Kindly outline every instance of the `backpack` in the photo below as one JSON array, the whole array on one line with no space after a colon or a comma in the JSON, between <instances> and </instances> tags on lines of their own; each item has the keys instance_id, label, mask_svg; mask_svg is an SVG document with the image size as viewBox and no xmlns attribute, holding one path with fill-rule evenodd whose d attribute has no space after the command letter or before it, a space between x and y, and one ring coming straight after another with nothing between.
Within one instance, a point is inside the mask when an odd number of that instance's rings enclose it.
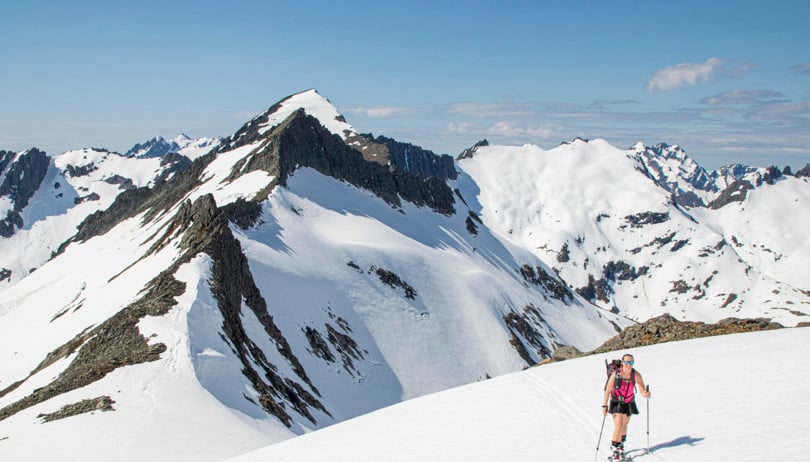
<instances>
[{"instance_id":1,"label":"backpack","mask_svg":"<svg viewBox=\"0 0 810 462\"><path fill-rule=\"evenodd\" d=\"M616 379L614 382L614 389L611 393L611 398L617 398L616 394L621 385L620 373L622 362L620 359L614 359L609 362L605 359L606 372L607 378L604 387L605 390L607 390L607 386L611 377L615 375ZM631 376L631 381L635 389L636 384L635 381L635 370L633 370Z\"/></svg>"}]
</instances>

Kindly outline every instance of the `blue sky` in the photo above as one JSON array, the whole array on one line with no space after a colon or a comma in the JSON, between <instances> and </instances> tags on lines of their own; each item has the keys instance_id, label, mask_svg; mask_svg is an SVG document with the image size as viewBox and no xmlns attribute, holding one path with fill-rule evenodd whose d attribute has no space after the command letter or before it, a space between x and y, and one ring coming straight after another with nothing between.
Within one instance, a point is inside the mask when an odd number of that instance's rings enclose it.
<instances>
[{"instance_id":1,"label":"blue sky","mask_svg":"<svg viewBox=\"0 0 810 462\"><path fill-rule=\"evenodd\" d=\"M638 142L678 144L707 169L732 162L799 167L810 161L810 2L688 1L605 1L325 2L314 1L156 2L45 2L32 0L4 5L0 19L0 149L21 150L35 145L55 154L70 148L97 146L121 151L154 135L228 136L250 118L287 95L314 87L333 102L358 131L385 135L454 156L483 137L497 144L535 143L547 149L575 137L603 138L622 148Z\"/></svg>"}]
</instances>

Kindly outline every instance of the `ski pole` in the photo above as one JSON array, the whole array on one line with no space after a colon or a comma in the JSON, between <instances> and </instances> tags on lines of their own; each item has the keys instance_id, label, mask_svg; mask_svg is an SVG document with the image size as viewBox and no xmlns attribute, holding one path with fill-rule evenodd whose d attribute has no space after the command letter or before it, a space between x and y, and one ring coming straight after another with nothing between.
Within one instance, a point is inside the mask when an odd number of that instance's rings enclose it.
<instances>
[{"instance_id":1,"label":"ski pole","mask_svg":"<svg viewBox=\"0 0 810 462\"><path fill-rule=\"evenodd\" d=\"M598 456L598 452L601 441L602 435L607 414L604 414L602 424L600 430L599 438L597 442L596 453L594 458L594 462L596 462Z\"/></svg>"},{"instance_id":2,"label":"ski pole","mask_svg":"<svg viewBox=\"0 0 810 462\"><path fill-rule=\"evenodd\" d=\"M650 414L649 409L650 404L649 403L650 400L648 395L647 400L647 430L646 428L647 434L647 454L651 453L650 452L650 444L649 440L650 436L649 427ZM649 396L650 387L649 385L646 386L648 394Z\"/></svg>"}]
</instances>

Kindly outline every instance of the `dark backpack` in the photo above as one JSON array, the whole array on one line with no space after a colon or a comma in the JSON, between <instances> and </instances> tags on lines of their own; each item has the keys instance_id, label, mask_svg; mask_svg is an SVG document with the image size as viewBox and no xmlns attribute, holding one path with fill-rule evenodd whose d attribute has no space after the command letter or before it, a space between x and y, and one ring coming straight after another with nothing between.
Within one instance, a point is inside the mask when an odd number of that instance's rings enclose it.
<instances>
[{"instance_id":1,"label":"dark backpack","mask_svg":"<svg viewBox=\"0 0 810 462\"><path fill-rule=\"evenodd\" d=\"M612 375L616 377L616 380L614 382L614 389L611 393L611 397L617 397L617 390L620 388L622 380L621 381L620 373L622 362L620 359L614 359L609 362L605 360L607 378L604 387L605 391ZM635 389L635 370L633 370L631 376L631 381Z\"/></svg>"}]
</instances>

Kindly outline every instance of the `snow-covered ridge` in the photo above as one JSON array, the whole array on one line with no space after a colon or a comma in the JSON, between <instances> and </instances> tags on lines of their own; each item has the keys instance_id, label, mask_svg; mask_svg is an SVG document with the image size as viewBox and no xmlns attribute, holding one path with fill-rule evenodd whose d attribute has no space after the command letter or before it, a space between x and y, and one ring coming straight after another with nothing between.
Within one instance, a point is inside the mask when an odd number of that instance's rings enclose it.
<instances>
[{"instance_id":1,"label":"snow-covered ridge","mask_svg":"<svg viewBox=\"0 0 810 462\"><path fill-rule=\"evenodd\" d=\"M641 321L669 311L679 318L715 322L724 317L768 317L789 326L802 322L810 311L809 267L798 262L810 256L806 226L810 221L810 188L806 179L787 176L749 191L748 198L714 210L703 207L687 208L673 199L672 191L653 180L638 155L638 149L624 150L611 146L603 140L578 140L547 150L534 146L480 146L474 157L458 161L458 166L479 187L480 217L491 230L541 258L560 275L570 288L596 304ZM676 148L659 150L680 166L686 159Z\"/></svg>"}]
</instances>

